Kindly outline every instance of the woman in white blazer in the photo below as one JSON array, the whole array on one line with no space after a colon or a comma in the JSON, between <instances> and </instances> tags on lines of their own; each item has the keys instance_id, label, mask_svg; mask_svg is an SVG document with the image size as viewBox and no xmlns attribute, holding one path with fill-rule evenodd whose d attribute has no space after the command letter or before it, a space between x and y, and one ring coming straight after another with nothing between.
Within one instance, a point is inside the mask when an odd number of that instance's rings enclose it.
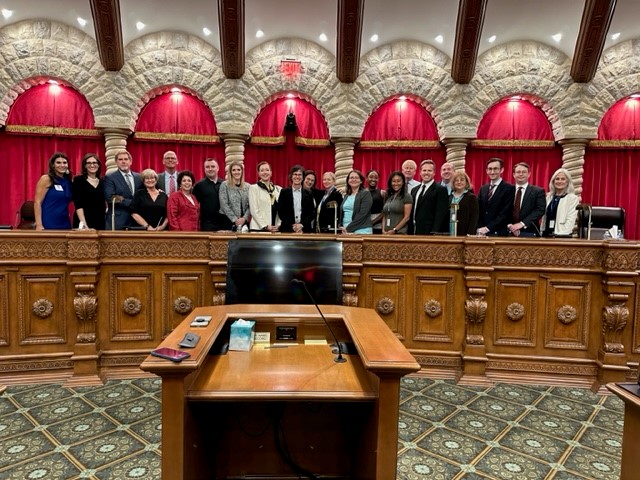
<instances>
[{"instance_id":1,"label":"woman in white blazer","mask_svg":"<svg viewBox=\"0 0 640 480\"><path fill-rule=\"evenodd\" d=\"M546 211L542 221L542 235L547 237L561 235L563 236L572 234L574 229L577 217L577 212L576 208L579 203L579 199L574 193L574 189L573 182L567 169L561 168L554 172L549 183L549 191L546 197Z\"/></svg>"},{"instance_id":2,"label":"woman in white blazer","mask_svg":"<svg viewBox=\"0 0 640 480\"><path fill-rule=\"evenodd\" d=\"M250 214L251 214L250 231L260 231L275 232L279 231L280 219L277 214L278 208L278 199L280 194L281 188L271 182L272 173L270 163L263 161L257 164L258 182L250 186L248 194Z\"/></svg>"}]
</instances>

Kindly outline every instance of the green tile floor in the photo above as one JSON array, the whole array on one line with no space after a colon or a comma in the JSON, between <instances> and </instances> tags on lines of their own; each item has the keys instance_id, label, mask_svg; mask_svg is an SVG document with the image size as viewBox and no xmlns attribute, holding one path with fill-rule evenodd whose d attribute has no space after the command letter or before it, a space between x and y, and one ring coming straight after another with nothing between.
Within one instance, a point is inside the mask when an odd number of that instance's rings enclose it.
<instances>
[{"instance_id":1,"label":"green tile floor","mask_svg":"<svg viewBox=\"0 0 640 480\"><path fill-rule=\"evenodd\" d=\"M460 386L448 381L435 381L419 377L408 377L402 380L399 428L398 479L558 479L619 479L624 404L615 397L596 395L588 390L576 388L500 384L490 387ZM161 433L160 381L151 378L107 382L104 386L67 388L57 385L34 385L10 386L0 398L0 479L160 479Z\"/></svg>"}]
</instances>

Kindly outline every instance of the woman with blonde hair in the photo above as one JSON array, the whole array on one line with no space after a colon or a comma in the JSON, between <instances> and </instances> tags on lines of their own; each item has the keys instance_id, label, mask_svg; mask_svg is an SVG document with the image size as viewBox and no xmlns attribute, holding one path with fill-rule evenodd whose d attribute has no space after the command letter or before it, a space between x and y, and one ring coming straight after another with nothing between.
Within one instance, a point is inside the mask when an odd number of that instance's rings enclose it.
<instances>
[{"instance_id":1,"label":"woman with blonde hair","mask_svg":"<svg viewBox=\"0 0 640 480\"><path fill-rule=\"evenodd\" d=\"M450 234L453 236L464 236L475 233L478 221L479 211L479 202L473 191L468 175L462 171L457 171L453 175L450 181L451 186L450 205Z\"/></svg>"},{"instance_id":2,"label":"woman with blonde hair","mask_svg":"<svg viewBox=\"0 0 640 480\"><path fill-rule=\"evenodd\" d=\"M159 231L164 230L168 227L167 207L168 195L157 188L158 174L152 169L144 169L140 175L144 188L136 191L133 198L131 206L131 215L133 220L140 226L149 231Z\"/></svg>"},{"instance_id":3,"label":"woman with blonde hair","mask_svg":"<svg viewBox=\"0 0 640 480\"><path fill-rule=\"evenodd\" d=\"M577 212L576 208L580 202L574 191L573 182L570 173L564 168L560 168L554 172L550 180L549 187L549 191L546 197L546 209L545 214L542 219L542 236L548 237L553 236L570 236L573 232L577 217Z\"/></svg>"},{"instance_id":4,"label":"woman with blonde hair","mask_svg":"<svg viewBox=\"0 0 640 480\"><path fill-rule=\"evenodd\" d=\"M278 215L278 203L281 187L272 183L272 172L270 164L265 161L260 161L257 166L257 170L259 181L255 184L250 186L248 195L251 217L250 226L250 230L255 231L275 232L279 231L280 223L280 219Z\"/></svg>"},{"instance_id":5,"label":"woman with blonde hair","mask_svg":"<svg viewBox=\"0 0 640 480\"><path fill-rule=\"evenodd\" d=\"M228 165L226 181L221 184L219 193L220 211L231 221L233 230L238 231L247 231L250 217L249 199L248 194L250 185L244 181L244 167L242 162L238 161L233 161Z\"/></svg>"}]
</instances>

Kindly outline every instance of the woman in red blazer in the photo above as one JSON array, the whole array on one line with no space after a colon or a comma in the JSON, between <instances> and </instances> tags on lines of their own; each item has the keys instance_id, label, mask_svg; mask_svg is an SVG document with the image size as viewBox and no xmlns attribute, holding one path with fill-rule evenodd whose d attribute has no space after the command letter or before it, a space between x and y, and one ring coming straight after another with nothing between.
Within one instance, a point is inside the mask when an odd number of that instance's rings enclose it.
<instances>
[{"instance_id":1,"label":"woman in red blazer","mask_svg":"<svg viewBox=\"0 0 640 480\"><path fill-rule=\"evenodd\" d=\"M195 182L195 178L192 172L188 171L183 171L178 174L177 181L179 188L169 198L167 204L167 214L169 222L170 230L187 231L199 231L199 220L200 206L192 192Z\"/></svg>"}]
</instances>

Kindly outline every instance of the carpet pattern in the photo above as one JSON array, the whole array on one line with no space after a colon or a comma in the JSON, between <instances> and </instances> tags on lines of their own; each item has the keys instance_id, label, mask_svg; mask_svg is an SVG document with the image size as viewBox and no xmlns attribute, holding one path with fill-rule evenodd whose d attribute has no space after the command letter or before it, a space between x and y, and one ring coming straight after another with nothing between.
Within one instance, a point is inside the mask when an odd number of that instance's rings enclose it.
<instances>
[{"instance_id":1,"label":"carpet pattern","mask_svg":"<svg viewBox=\"0 0 640 480\"><path fill-rule=\"evenodd\" d=\"M575 388L499 384L488 388L461 386L449 381L435 381L419 377L408 377L402 380L399 440L398 479L421 479L566 480L619 479L624 404L617 397L596 395L588 390ZM161 419L160 379L146 378L109 382L103 386L67 388L57 385L34 385L10 386L0 398L0 479L160 479Z\"/></svg>"}]
</instances>

